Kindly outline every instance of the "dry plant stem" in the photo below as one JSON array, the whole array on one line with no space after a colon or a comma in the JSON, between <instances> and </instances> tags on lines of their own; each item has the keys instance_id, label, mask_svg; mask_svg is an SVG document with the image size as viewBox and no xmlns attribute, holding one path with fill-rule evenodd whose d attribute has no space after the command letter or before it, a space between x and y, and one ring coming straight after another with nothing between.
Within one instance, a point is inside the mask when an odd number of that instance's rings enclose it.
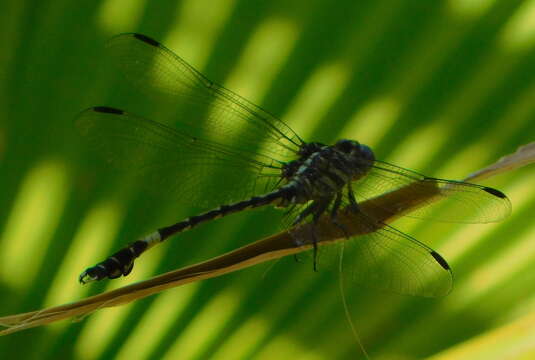
<instances>
[{"instance_id":1,"label":"dry plant stem","mask_svg":"<svg viewBox=\"0 0 535 360\"><path fill-rule=\"evenodd\" d=\"M297 246L288 230L253 243L215 258L157 276L151 279L133 284L72 303L31 312L3 317L0 318L0 326L7 326L0 334L5 335L25 329L47 324L67 318L80 317L102 308L122 305L180 285L216 277L274 259L308 250L312 245ZM424 192L420 183L416 192L411 185L358 204L361 210L382 223L387 224L429 202L439 199L437 188L430 184ZM519 148L516 153L503 157L497 162L467 177L465 181L481 180L535 162L535 142ZM328 217L323 217L315 229L319 246L338 240L345 241L338 226L333 225ZM350 210L344 209L339 213L337 221L344 227L347 234L351 236L363 235L375 230L368 225L364 226L353 219ZM380 210L383 208L395 209L395 213Z\"/></svg>"},{"instance_id":2,"label":"dry plant stem","mask_svg":"<svg viewBox=\"0 0 535 360\"><path fill-rule=\"evenodd\" d=\"M524 146L520 146L515 153L507 155L501 158L495 163L468 176L464 181L479 181L504 172L513 170L515 169L535 162L535 141Z\"/></svg>"},{"instance_id":3,"label":"dry plant stem","mask_svg":"<svg viewBox=\"0 0 535 360\"><path fill-rule=\"evenodd\" d=\"M233 251L209 260L160 275L153 278L94 296L72 303L26 313L8 316L0 318L0 325L8 327L0 332L1 336L28 328L39 326L67 318L83 316L101 308L122 305L174 287L193 282L216 277L252 266L260 263L305 251L311 248L311 243L298 247L288 230L245 246ZM428 192L422 192L421 184L417 193L409 186L373 199L373 207L370 200L358 204L364 212L383 223L389 223L416 208L437 194L437 189L433 186L429 186ZM328 217L323 217L315 229L320 246L338 240L345 240L338 227L333 225ZM364 226L353 220L351 212L343 208L338 217L338 222L343 225L349 235L354 236L365 234L372 231L368 225ZM398 209L395 214L381 210L382 207ZM301 227L310 226L305 224Z\"/></svg>"}]
</instances>

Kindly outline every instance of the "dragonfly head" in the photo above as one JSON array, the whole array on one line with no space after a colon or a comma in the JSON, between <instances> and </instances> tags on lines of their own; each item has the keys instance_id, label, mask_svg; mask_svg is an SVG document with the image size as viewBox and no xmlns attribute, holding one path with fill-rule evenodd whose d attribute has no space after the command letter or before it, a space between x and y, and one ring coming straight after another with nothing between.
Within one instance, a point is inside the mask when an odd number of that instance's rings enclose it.
<instances>
[{"instance_id":1,"label":"dragonfly head","mask_svg":"<svg viewBox=\"0 0 535 360\"><path fill-rule=\"evenodd\" d=\"M369 170L375 160L374 154L370 147L353 140L341 139L334 146L337 150L345 155L347 160L352 164L355 169L357 174L361 175Z\"/></svg>"},{"instance_id":2,"label":"dragonfly head","mask_svg":"<svg viewBox=\"0 0 535 360\"><path fill-rule=\"evenodd\" d=\"M374 161L375 159L374 155L371 149L367 145L361 144L355 140L341 139L334 145L337 150L352 157L356 157L361 159L370 161Z\"/></svg>"}]
</instances>

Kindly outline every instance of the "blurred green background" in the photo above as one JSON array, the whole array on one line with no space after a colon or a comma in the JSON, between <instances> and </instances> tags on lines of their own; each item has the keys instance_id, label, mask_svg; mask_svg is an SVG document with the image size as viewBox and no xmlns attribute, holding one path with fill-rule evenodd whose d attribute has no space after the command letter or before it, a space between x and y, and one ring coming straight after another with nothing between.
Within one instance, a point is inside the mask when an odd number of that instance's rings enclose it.
<instances>
[{"instance_id":1,"label":"blurred green background","mask_svg":"<svg viewBox=\"0 0 535 360\"><path fill-rule=\"evenodd\" d=\"M341 137L354 138L374 148L377 157L432 176L459 179L535 139L535 1L450 0L446 1L213 0L157 1L127 0L93 1L44 0L3 0L0 19L0 315L29 311L75 300L215 256L278 231L280 215L274 208L232 216L181 235L147 254L128 278L84 286L76 283L79 272L138 236L196 213L196 208L179 200L163 202L120 172L110 169L85 147L71 123L81 109L96 105L116 106L155 119L174 110L157 106L123 81L107 57L104 42L115 33L138 31L159 40L213 80L255 102L285 121L305 139L329 142ZM336 280L293 261L282 261L270 268L262 266L176 289L122 307L102 310L79 322L63 322L0 338L0 357L24 359L352 359L363 357L346 322ZM513 202L513 216L498 225L455 225L403 219L394 225L436 249L450 262L455 274L454 290L448 297L437 299L415 298L354 287L350 306L356 327L372 359L535 359L535 199L533 166L484 182L505 192Z\"/></svg>"}]
</instances>

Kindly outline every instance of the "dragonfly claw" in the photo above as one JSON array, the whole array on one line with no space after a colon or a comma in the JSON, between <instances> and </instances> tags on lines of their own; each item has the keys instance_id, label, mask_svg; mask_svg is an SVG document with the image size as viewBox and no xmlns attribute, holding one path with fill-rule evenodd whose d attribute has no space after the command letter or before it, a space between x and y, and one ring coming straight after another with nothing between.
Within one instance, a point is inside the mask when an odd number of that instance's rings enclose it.
<instances>
[{"instance_id":1,"label":"dragonfly claw","mask_svg":"<svg viewBox=\"0 0 535 360\"><path fill-rule=\"evenodd\" d=\"M93 275L92 275L88 272L93 268L90 268L86 270L79 275L79 283L83 285L88 283L91 282L99 280L97 276Z\"/></svg>"}]
</instances>

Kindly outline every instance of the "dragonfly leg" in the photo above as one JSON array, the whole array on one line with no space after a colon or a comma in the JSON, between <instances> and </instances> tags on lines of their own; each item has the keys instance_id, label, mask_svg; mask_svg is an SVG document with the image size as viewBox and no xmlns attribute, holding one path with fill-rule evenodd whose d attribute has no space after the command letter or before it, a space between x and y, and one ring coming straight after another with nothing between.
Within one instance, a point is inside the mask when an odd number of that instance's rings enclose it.
<instances>
[{"instance_id":1,"label":"dragonfly leg","mask_svg":"<svg viewBox=\"0 0 535 360\"><path fill-rule=\"evenodd\" d=\"M314 256L314 271L317 271L317 260L318 240L316 232L316 226L322 214L325 212L332 200L332 197L314 201L302 211L299 214L292 224L293 227L301 223L305 220L307 216L312 215L312 221L310 231L310 238L305 237L305 239L298 239L296 240L298 244L302 244L308 241L306 240L311 240L313 246Z\"/></svg>"},{"instance_id":2,"label":"dragonfly leg","mask_svg":"<svg viewBox=\"0 0 535 360\"><path fill-rule=\"evenodd\" d=\"M283 216L286 217L291 215L294 210L296 206L295 204L291 204L293 205L289 206L287 210L285 211Z\"/></svg>"},{"instance_id":3,"label":"dragonfly leg","mask_svg":"<svg viewBox=\"0 0 535 360\"><path fill-rule=\"evenodd\" d=\"M350 201L350 210L355 213L358 213L359 211L359 207L354 194L353 189L350 184L349 186L348 184L348 193L347 193L349 201Z\"/></svg>"},{"instance_id":4,"label":"dragonfly leg","mask_svg":"<svg viewBox=\"0 0 535 360\"><path fill-rule=\"evenodd\" d=\"M339 209L341 205L342 198L342 194L340 191L336 196L335 200L332 206L331 213L331 220L333 224L339 228L342 232L345 238L349 238L349 235L347 230L345 226L341 224L337 221L337 217Z\"/></svg>"},{"instance_id":5,"label":"dragonfly leg","mask_svg":"<svg viewBox=\"0 0 535 360\"><path fill-rule=\"evenodd\" d=\"M317 272L317 265L318 241L316 233L316 223L313 222L311 225L311 236L313 247L313 268L314 272Z\"/></svg>"},{"instance_id":6,"label":"dragonfly leg","mask_svg":"<svg viewBox=\"0 0 535 360\"><path fill-rule=\"evenodd\" d=\"M319 203L313 214L312 230L313 256L314 257L313 264L314 271L317 271L317 264L318 244L318 240L316 232L316 226L321 216L327 209L329 205L333 198L328 198L317 202Z\"/></svg>"},{"instance_id":7,"label":"dragonfly leg","mask_svg":"<svg viewBox=\"0 0 535 360\"><path fill-rule=\"evenodd\" d=\"M302 211L301 212L293 222L292 225L293 226L300 224L305 218L311 214L315 213L320 205L320 201L314 201L309 205Z\"/></svg>"},{"instance_id":8,"label":"dragonfly leg","mask_svg":"<svg viewBox=\"0 0 535 360\"><path fill-rule=\"evenodd\" d=\"M320 203L319 201L314 201L309 205L305 209L301 211L294 221L292 222L291 226L295 226L303 222L308 215L315 213L319 209ZM314 226L315 225L311 224L310 235L306 234L303 234L302 230L296 232L297 236L295 238L296 245L300 246L306 244L311 237L313 244L316 244L317 240L315 240L315 231Z\"/></svg>"}]
</instances>

